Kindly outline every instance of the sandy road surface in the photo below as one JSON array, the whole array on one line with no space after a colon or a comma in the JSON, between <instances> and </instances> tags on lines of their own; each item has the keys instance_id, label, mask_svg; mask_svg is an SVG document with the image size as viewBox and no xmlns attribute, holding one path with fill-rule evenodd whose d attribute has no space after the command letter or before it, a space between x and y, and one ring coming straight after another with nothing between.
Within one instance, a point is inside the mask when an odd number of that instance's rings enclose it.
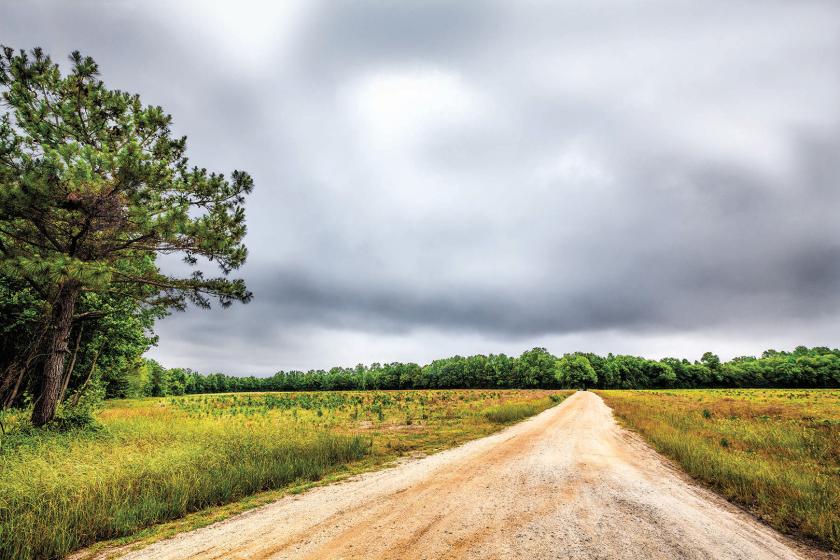
<instances>
[{"instance_id":1,"label":"sandy road surface","mask_svg":"<svg viewBox=\"0 0 840 560\"><path fill-rule=\"evenodd\" d=\"M555 408L497 434L433 456L284 499L220 523L161 542L131 554L129 558L173 559L272 558L501 558L648 559L665 558L744 559L808 558L811 554L719 498L685 480L637 438L616 425L608 407L594 393L578 392Z\"/></svg>"}]
</instances>

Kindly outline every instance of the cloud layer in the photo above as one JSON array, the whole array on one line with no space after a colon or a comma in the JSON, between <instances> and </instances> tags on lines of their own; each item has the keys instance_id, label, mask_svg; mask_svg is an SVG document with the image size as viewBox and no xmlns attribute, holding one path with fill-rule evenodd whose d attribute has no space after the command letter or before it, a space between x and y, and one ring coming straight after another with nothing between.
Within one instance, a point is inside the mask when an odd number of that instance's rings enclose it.
<instances>
[{"instance_id":1,"label":"cloud layer","mask_svg":"<svg viewBox=\"0 0 840 560\"><path fill-rule=\"evenodd\" d=\"M0 10L0 36L5 44L28 48L39 44L58 58L77 48L97 58L107 82L171 111L178 132L188 134L192 161L219 171L246 169L258 185L248 207L250 261L241 272L257 296L252 304L231 310L178 314L160 323L161 344L152 354L165 363L241 374L379 360L420 360L458 352L518 351L540 343L557 353L576 349L693 356L710 347L727 356L804 343L837 346L840 329L840 6L833 2L624 2L586 0L578 3L506 2L283 2L237 2L235 9L207 2L6 2Z\"/></svg>"}]
</instances>

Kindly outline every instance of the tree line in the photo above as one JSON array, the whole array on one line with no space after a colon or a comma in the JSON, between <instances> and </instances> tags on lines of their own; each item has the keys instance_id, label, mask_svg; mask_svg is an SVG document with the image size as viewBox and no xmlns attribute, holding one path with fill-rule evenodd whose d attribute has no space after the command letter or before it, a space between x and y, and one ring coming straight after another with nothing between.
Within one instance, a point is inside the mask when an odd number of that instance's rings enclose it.
<instances>
[{"instance_id":1,"label":"tree line","mask_svg":"<svg viewBox=\"0 0 840 560\"><path fill-rule=\"evenodd\" d=\"M533 348L514 358L503 354L459 356L435 360L425 365L398 362L333 368L328 370L280 371L269 377L241 377L215 373L204 375L189 369L177 368L167 369L151 359L144 362L141 382L133 384L142 388L139 394L153 396L228 392L487 388L588 388L613 389L770 387L779 388L840 388L840 350L823 347L808 348L801 345L791 352L768 350L758 357L744 356L724 362L715 354L707 351L699 361L671 358L652 360L630 355L606 355L578 352L556 357L543 348Z\"/></svg>"}]
</instances>

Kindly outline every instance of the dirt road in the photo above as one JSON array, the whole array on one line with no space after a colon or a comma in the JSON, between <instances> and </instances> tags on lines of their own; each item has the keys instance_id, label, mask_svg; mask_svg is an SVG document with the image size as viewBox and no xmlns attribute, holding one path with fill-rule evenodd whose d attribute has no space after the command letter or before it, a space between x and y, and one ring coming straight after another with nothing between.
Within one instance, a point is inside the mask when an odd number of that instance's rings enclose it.
<instances>
[{"instance_id":1,"label":"dirt road","mask_svg":"<svg viewBox=\"0 0 840 560\"><path fill-rule=\"evenodd\" d=\"M809 558L811 554L714 495L690 483L637 438L617 426L608 407L592 392L578 392L558 406L500 433L436 455L287 498L221 523L172 538L131 554L129 558L159 559L370 558L491 558L652 559L663 558L746 559Z\"/></svg>"}]
</instances>

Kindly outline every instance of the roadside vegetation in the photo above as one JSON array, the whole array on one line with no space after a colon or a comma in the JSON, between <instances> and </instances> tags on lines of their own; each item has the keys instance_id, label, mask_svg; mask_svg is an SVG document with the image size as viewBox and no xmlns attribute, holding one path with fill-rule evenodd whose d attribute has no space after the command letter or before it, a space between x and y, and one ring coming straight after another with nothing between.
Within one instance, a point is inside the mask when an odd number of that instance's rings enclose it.
<instances>
[{"instance_id":1,"label":"roadside vegetation","mask_svg":"<svg viewBox=\"0 0 840 560\"><path fill-rule=\"evenodd\" d=\"M77 548L100 540L129 535L156 523L181 517L194 511L238 500L255 493L315 480L346 470L372 468L407 454L431 452L491 433L507 424L539 412L563 400L569 392L501 390L497 391L429 391L227 394L111 401L96 416L94 427L55 430L31 429L24 413L4 415L6 434L0 440L0 540L3 558L58 558Z\"/></svg>"},{"instance_id":2,"label":"roadside vegetation","mask_svg":"<svg viewBox=\"0 0 840 560\"><path fill-rule=\"evenodd\" d=\"M485 417L491 422L501 424L512 422L531 416L535 413L535 407L530 404L506 404L491 409L485 412Z\"/></svg>"},{"instance_id":3,"label":"roadside vegetation","mask_svg":"<svg viewBox=\"0 0 840 560\"><path fill-rule=\"evenodd\" d=\"M735 389L734 390L598 391L622 422L645 437L656 449L679 463L686 472L710 486L727 498L744 506L776 529L813 540L834 551L840 551L840 390L765 390Z\"/></svg>"}]
</instances>

